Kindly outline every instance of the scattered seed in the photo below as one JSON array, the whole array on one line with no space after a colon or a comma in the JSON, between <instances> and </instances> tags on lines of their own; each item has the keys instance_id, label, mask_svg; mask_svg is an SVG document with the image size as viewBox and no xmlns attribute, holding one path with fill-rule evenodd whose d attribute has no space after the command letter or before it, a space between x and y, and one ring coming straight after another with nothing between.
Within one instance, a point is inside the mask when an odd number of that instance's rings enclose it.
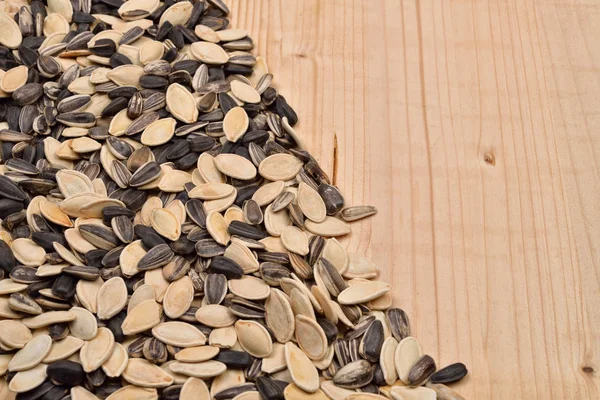
<instances>
[{"instance_id":1,"label":"scattered seed","mask_svg":"<svg viewBox=\"0 0 600 400\"><path fill-rule=\"evenodd\" d=\"M252 55L254 44L247 31L229 27L229 9L222 0L166 2L139 0L126 1L51 0L45 3L33 0L29 7L10 5L0 16L0 65L0 98L8 99L0 107L0 132L4 173L0 175L0 342L0 373L9 372L8 390L26 398L119 399L242 399L409 398L461 398L441 384L462 379L467 369L459 362L433 374L436 365L411 336L407 314L393 306L389 284L374 281L380 268L360 254L349 253L335 238L350 233L350 222L376 214L374 206L346 206L342 194L307 150L307 143L294 128L298 115L273 85L273 78L263 57ZM428 386L404 390L399 384Z\"/></svg>"}]
</instances>

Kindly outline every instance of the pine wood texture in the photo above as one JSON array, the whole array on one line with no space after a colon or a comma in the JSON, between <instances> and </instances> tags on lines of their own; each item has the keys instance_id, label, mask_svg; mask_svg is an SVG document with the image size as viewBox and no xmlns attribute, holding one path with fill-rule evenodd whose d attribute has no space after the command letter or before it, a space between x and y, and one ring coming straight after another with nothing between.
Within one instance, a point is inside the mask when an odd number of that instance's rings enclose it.
<instances>
[{"instance_id":1,"label":"pine wood texture","mask_svg":"<svg viewBox=\"0 0 600 400\"><path fill-rule=\"evenodd\" d=\"M471 374L456 389L468 399L600 399L600 290L599 283L600 185L597 162L600 155L600 3L595 0L371 0L231 0L233 26L249 29L256 43L256 54L265 55L276 86L300 115L299 131L306 137L311 151L341 189L349 205L372 204L380 210L374 218L353 225L354 231L345 242L349 250L367 255L382 268L382 278L393 284L395 303L410 314L413 332L424 348L442 366L458 360L468 365Z\"/></svg>"}]
</instances>

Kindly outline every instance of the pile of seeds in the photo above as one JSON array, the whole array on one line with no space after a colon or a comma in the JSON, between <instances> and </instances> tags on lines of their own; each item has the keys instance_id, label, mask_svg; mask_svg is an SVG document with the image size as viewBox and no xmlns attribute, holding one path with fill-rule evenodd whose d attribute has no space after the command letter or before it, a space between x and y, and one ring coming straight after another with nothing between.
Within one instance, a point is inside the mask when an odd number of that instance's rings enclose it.
<instances>
[{"instance_id":1,"label":"pile of seeds","mask_svg":"<svg viewBox=\"0 0 600 400\"><path fill-rule=\"evenodd\" d=\"M350 222L376 214L372 206L346 207L342 195L307 151L294 129L298 116L274 86L264 59L251 53L253 42L245 30L229 28L228 7L220 0L173 1L143 0L55 0L27 2L6 0L0 13L0 219L0 373L16 399L166 399L267 400L288 399L463 399L444 384L460 380L468 372L462 363L453 364L436 372L435 362L411 335L407 314L392 305L389 285L375 280L379 268L359 254L348 253L335 237L350 234Z\"/></svg>"}]
</instances>

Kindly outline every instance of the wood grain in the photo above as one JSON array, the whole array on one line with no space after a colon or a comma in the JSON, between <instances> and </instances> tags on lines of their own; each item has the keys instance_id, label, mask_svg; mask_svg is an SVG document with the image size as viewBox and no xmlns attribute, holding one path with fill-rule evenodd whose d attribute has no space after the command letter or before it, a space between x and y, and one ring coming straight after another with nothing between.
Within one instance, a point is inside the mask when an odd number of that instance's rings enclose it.
<instances>
[{"instance_id":1,"label":"wood grain","mask_svg":"<svg viewBox=\"0 0 600 400\"><path fill-rule=\"evenodd\" d=\"M373 219L355 224L352 236L345 242L349 250L370 256L382 269L382 278L393 284L395 303L410 313L414 335L441 366L459 360L468 365L471 375L456 388L468 399L600 399L600 282L600 207L600 185L597 162L600 155L600 3L595 0L432 0L428 1L402 0L231 0L233 25L250 30L258 54L265 55L277 87L300 115L299 131L306 136L310 149L343 192L349 205L374 204L380 211Z\"/></svg>"}]
</instances>

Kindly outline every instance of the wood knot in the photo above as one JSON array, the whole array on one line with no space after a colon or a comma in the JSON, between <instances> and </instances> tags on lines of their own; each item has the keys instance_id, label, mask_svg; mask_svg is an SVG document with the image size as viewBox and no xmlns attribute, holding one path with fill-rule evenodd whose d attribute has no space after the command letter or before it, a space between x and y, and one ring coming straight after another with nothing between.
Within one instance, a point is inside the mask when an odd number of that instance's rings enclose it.
<instances>
[{"instance_id":1,"label":"wood knot","mask_svg":"<svg viewBox=\"0 0 600 400\"><path fill-rule=\"evenodd\" d=\"M484 161L485 163L490 165L495 166L496 163L494 154L490 152L486 152L484 156Z\"/></svg>"},{"instance_id":2,"label":"wood knot","mask_svg":"<svg viewBox=\"0 0 600 400\"><path fill-rule=\"evenodd\" d=\"M594 368L590 366L584 366L580 369L582 369L582 371L588 374L591 374L595 372Z\"/></svg>"}]
</instances>

